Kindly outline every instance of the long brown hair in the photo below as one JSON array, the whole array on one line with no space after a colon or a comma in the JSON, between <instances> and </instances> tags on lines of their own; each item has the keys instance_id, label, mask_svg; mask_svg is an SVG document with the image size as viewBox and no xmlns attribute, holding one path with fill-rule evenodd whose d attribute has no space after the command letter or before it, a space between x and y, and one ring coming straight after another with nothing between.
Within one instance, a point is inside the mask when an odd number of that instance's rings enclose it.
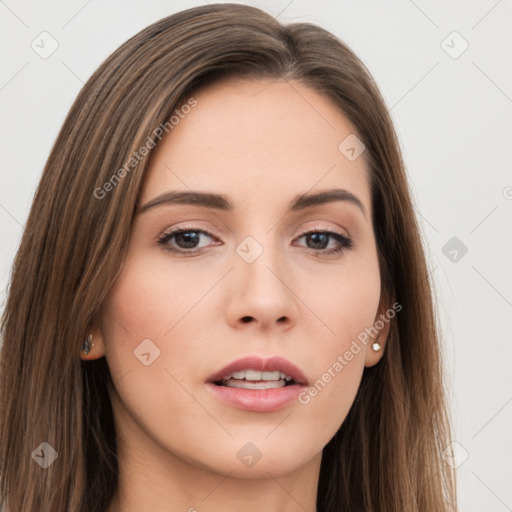
<instances>
[{"instance_id":1,"label":"long brown hair","mask_svg":"<svg viewBox=\"0 0 512 512\"><path fill-rule=\"evenodd\" d=\"M399 302L403 309L392 322L384 356L378 365L365 369L356 399L344 423L323 451L317 501L318 511L443 512L456 509L454 474L440 454L450 443L437 322L423 246L410 195L398 142L386 106L368 70L347 46L323 28L307 23L282 24L257 8L233 4L219 4L189 9L165 18L144 29L121 46L99 68L81 90L66 119L45 166L14 264L5 312L2 319L0 451L0 496L8 512L72 511L105 512L117 486L116 440L109 392L112 382L105 358L85 363L78 356L91 322L118 275L129 240L132 220L149 155L134 163L131 159L143 145L155 146L157 129L200 87L231 77L297 80L329 98L352 122L365 146L383 294L392 302ZM44 470L34 461L33 452L45 441L59 454L56 462Z\"/></svg>"}]
</instances>

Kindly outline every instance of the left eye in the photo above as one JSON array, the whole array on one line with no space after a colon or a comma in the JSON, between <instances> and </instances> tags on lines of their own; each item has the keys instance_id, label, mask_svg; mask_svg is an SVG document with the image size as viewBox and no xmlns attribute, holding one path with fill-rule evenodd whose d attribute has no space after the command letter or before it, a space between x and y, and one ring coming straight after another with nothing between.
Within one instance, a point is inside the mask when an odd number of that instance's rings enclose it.
<instances>
[{"instance_id":1,"label":"left eye","mask_svg":"<svg viewBox=\"0 0 512 512\"><path fill-rule=\"evenodd\" d=\"M314 246L307 247L325 255L340 253L345 250L351 249L353 247L353 243L352 239L337 232L326 230L328 231L312 231L305 233L298 237L298 239L306 238L306 243L310 243ZM334 240L335 245L329 249L327 248L331 240Z\"/></svg>"}]
</instances>

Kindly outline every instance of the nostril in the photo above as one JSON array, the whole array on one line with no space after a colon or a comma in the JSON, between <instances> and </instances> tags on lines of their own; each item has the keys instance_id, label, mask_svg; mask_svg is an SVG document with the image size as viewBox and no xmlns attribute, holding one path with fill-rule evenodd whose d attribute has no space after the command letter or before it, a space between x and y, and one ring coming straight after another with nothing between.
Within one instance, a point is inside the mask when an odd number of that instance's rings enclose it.
<instances>
[{"instance_id":1,"label":"nostril","mask_svg":"<svg viewBox=\"0 0 512 512\"><path fill-rule=\"evenodd\" d=\"M247 323L251 321L252 319L252 317L248 316L246 316L242 318L242 321L245 323Z\"/></svg>"}]
</instances>

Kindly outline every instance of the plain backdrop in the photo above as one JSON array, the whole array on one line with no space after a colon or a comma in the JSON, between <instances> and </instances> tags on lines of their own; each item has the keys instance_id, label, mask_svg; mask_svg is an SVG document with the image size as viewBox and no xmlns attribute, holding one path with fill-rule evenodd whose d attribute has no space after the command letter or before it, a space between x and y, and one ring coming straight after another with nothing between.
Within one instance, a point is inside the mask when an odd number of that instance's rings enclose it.
<instances>
[{"instance_id":1,"label":"plain backdrop","mask_svg":"<svg viewBox=\"0 0 512 512\"><path fill-rule=\"evenodd\" d=\"M511 311L512 307L511 242L512 178L511 174L512 110L512 2L508 0L455 1L395 0L387 2L282 0L241 2L260 7L284 22L309 20L331 31L349 45L370 69L389 107L401 143L428 254L430 272L435 282L444 338L449 393L456 443L444 458L457 467L461 510L469 512L503 512L512 509L512 460ZM186 8L205 4L201 1L123 0L108 1L92 0L52 1L0 0L0 184L0 301L3 308L10 269L42 169L67 112L84 82L107 56L132 35L158 19Z\"/></svg>"}]
</instances>

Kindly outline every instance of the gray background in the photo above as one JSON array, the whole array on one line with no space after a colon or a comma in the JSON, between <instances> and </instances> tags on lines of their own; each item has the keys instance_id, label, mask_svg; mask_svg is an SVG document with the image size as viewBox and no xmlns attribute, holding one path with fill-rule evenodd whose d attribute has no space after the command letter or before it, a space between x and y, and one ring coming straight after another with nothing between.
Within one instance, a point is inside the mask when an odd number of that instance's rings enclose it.
<instances>
[{"instance_id":1,"label":"gray background","mask_svg":"<svg viewBox=\"0 0 512 512\"><path fill-rule=\"evenodd\" d=\"M512 306L510 225L512 204L511 147L512 73L512 4L511 0L453 1L398 0L381 2L283 0L274 2L241 2L263 8L283 21L311 21L326 28L348 43L372 72L390 109L401 142L428 253L430 271L434 279L445 341L449 391L456 442L452 452L443 453L448 463L457 466L461 510L495 512L512 510L512 461L511 310ZM109 54L133 34L153 22L172 13L205 2L149 0L143 2L90 0L50 1L0 0L0 102L2 110L0 120L0 300L3 308L9 271L44 163L65 116L83 83ZM59 45L50 56L52 45Z\"/></svg>"}]
</instances>

